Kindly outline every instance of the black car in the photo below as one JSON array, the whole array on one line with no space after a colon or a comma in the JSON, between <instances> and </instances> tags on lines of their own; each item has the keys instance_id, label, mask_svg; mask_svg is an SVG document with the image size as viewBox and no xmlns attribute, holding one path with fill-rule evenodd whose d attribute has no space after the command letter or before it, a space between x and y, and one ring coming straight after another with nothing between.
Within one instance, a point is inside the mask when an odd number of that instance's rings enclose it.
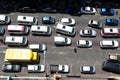
<instances>
[{"instance_id":1,"label":"black car","mask_svg":"<svg viewBox=\"0 0 120 80\"><path fill-rule=\"evenodd\" d=\"M50 13L56 13L57 11L58 10L54 8L49 6L45 6L47 7L43 7L42 10L43 12Z\"/></svg>"},{"instance_id":2,"label":"black car","mask_svg":"<svg viewBox=\"0 0 120 80\"><path fill-rule=\"evenodd\" d=\"M55 24L56 21L54 20L56 19L50 16L45 16L43 17L42 18L42 23L45 24Z\"/></svg>"},{"instance_id":3,"label":"black car","mask_svg":"<svg viewBox=\"0 0 120 80\"><path fill-rule=\"evenodd\" d=\"M21 70L21 69L20 65L13 65L9 64L6 64L2 65L2 71L7 72L20 72Z\"/></svg>"},{"instance_id":4,"label":"black car","mask_svg":"<svg viewBox=\"0 0 120 80\"><path fill-rule=\"evenodd\" d=\"M115 63L107 61L104 61L102 65L102 69L106 71L116 73L120 74L120 64L119 63Z\"/></svg>"}]
</instances>

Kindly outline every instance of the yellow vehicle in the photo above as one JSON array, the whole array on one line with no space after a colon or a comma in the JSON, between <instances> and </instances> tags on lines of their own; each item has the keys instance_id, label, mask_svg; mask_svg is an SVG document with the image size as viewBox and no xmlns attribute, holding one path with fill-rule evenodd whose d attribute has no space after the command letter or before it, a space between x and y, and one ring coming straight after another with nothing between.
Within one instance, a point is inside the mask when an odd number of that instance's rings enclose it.
<instances>
[{"instance_id":1,"label":"yellow vehicle","mask_svg":"<svg viewBox=\"0 0 120 80\"><path fill-rule=\"evenodd\" d=\"M38 61L39 59L38 53L36 52L34 52L30 49L20 49L14 48L16 49L12 48L14 49L6 49L5 58L5 60L3 61L8 62L29 62Z\"/></svg>"}]
</instances>

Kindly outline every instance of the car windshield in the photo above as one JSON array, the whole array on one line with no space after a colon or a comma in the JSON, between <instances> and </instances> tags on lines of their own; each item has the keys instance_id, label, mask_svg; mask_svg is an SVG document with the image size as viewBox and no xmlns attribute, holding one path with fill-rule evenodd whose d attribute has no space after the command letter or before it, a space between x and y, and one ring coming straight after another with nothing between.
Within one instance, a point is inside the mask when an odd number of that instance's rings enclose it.
<instances>
[{"instance_id":1,"label":"car windshield","mask_svg":"<svg viewBox=\"0 0 120 80\"><path fill-rule=\"evenodd\" d=\"M114 41L112 41L112 45L114 46Z\"/></svg>"},{"instance_id":2,"label":"car windshield","mask_svg":"<svg viewBox=\"0 0 120 80\"><path fill-rule=\"evenodd\" d=\"M11 70L12 69L12 65L9 65L5 66L6 69Z\"/></svg>"},{"instance_id":3,"label":"car windshield","mask_svg":"<svg viewBox=\"0 0 120 80\"><path fill-rule=\"evenodd\" d=\"M39 49L42 50L42 46L40 45L39 44Z\"/></svg>"},{"instance_id":4,"label":"car windshield","mask_svg":"<svg viewBox=\"0 0 120 80\"><path fill-rule=\"evenodd\" d=\"M23 39L23 44L26 42L26 38L24 36Z\"/></svg>"},{"instance_id":5,"label":"car windshield","mask_svg":"<svg viewBox=\"0 0 120 80\"><path fill-rule=\"evenodd\" d=\"M66 44L68 40L66 39L68 38L65 38L65 42Z\"/></svg>"},{"instance_id":6,"label":"car windshield","mask_svg":"<svg viewBox=\"0 0 120 80\"><path fill-rule=\"evenodd\" d=\"M62 71L66 70L65 69L65 66L62 66Z\"/></svg>"},{"instance_id":7,"label":"car windshield","mask_svg":"<svg viewBox=\"0 0 120 80\"><path fill-rule=\"evenodd\" d=\"M89 45L89 41L87 39L86 41L86 45Z\"/></svg>"},{"instance_id":8,"label":"car windshield","mask_svg":"<svg viewBox=\"0 0 120 80\"><path fill-rule=\"evenodd\" d=\"M92 33L92 31L90 30L83 30L83 34L87 35L91 35Z\"/></svg>"},{"instance_id":9,"label":"car windshield","mask_svg":"<svg viewBox=\"0 0 120 80\"><path fill-rule=\"evenodd\" d=\"M101 25L99 21L98 21L97 25L100 26Z\"/></svg>"},{"instance_id":10,"label":"car windshield","mask_svg":"<svg viewBox=\"0 0 120 80\"><path fill-rule=\"evenodd\" d=\"M38 66L38 70L41 70L41 66Z\"/></svg>"},{"instance_id":11,"label":"car windshield","mask_svg":"<svg viewBox=\"0 0 120 80\"><path fill-rule=\"evenodd\" d=\"M90 66L90 70L92 73L93 69L93 68L94 67Z\"/></svg>"},{"instance_id":12,"label":"car windshield","mask_svg":"<svg viewBox=\"0 0 120 80\"><path fill-rule=\"evenodd\" d=\"M50 31L50 27L48 27L47 30L48 33Z\"/></svg>"},{"instance_id":13,"label":"car windshield","mask_svg":"<svg viewBox=\"0 0 120 80\"><path fill-rule=\"evenodd\" d=\"M70 17L68 20L69 20L69 23L73 22L72 21Z\"/></svg>"},{"instance_id":14,"label":"car windshield","mask_svg":"<svg viewBox=\"0 0 120 80\"><path fill-rule=\"evenodd\" d=\"M9 20L8 19L7 15L6 17L5 15L5 21Z\"/></svg>"},{"instance_id":15,"label":"car windshield","mask_svg":"<svg viewBox=\"0 0 120 80\"><path fill-rule=\"evenodd\" d=\"M36 20L34 16L33 20L34 24Z\"/></svg>"},{"instance_id":16,"label":"car windshield","mask_svg":"<svg viewBox=\"0 0 120 80\"><path fill-rule=\"evenodd\" d=\"M75 29L72 29L72 33L76 32L75 31Z\"/></svg>"}]
</instances>

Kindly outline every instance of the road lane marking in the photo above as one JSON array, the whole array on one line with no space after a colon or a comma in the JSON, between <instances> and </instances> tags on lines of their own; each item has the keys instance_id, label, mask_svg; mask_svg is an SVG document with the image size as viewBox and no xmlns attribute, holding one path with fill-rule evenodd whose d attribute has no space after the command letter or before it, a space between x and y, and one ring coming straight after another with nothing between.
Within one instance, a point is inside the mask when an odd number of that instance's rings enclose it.
<instances>
[{"instance_id":1,"label":"road lane marking","mask_svg":"<svg viewBox=\"0 0 120 80\"><path fill-rule=\"evenodd\" d=\"M64 52L58 52L58 54L64 54Z\"/></svg>"},{"instance_id":2,"label":"road lane marking","mask_svg":"<svg viewBox=\"0 0 120 80\"><path fill-rule=\"evenodd\" d=\"M7 47L5 46L0 46L1 47Z\"/></svg>"},{"instance_id":3,"label":"road lane marking","mask_svg":"<svg viewBox=\"0 0 120 80\"><path fill-rule=\"evenodd\" d=\"M0 51L0 53L5 53L7 51Z\"/></svg>"},{"instance_id":4,"label":"road lane marking","mask_svg":"<svg viewBox=\"0 0 120 80\"><path fill-rule=\"evenodd\" d=\"M82 18L88 19L90 17L84 17Z\"/></svg>"}]
</instances>

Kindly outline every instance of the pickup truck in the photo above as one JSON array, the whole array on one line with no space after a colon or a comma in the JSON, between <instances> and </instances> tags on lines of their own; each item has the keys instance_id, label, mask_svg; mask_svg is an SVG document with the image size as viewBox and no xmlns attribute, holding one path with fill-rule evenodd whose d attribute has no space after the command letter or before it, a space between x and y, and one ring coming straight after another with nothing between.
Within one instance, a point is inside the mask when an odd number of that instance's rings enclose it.
<instances>
[{"instance_id":1,"label":"pickup truck","mask_svg":"<svg viewBox=\"0 0 120 80\"><path fill-rule=\"evenodd\" d=\"M50 67L50 73L69 73L70 69L71 68L67 65L57 65L51 64Z\"/></svg>"}]
</instances>

